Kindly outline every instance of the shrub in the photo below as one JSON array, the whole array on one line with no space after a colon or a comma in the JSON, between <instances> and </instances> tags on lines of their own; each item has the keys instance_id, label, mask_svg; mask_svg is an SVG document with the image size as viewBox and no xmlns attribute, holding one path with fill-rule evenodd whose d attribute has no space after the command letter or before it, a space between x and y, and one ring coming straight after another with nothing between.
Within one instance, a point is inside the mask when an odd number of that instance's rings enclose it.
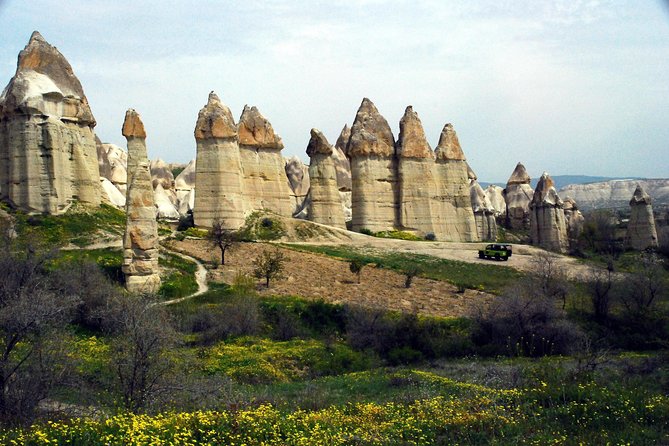
<instances>
[{"instance_id":1,"label":"shrub","mask_svg":"<svg viewBox=\"0 0 669 446\"><path fill-rule=\"evenodd\" d=\"M434 233L430 232L425 235L425 240L430 241L435 241L436 239L436 235Z\"/></svg>"},{"instance_id":2,"label":"shrub","mask_svg":"<svg viewBox=\"0 0 669 446\"><path fill-rule=\"evenodd\" d=\"M239 231L239 239L243 241L250 241L259 240L270 241L279 239L284 236L285 236L286 232L280 220L260 211L255 211L246 218L244 225Z\"/></svg>"},{"instance_id":3,"label":"shrub","mask_svg":"<svg viewBox=\"0 0 669 446\"><path fill-rule=\"evenodd\" d=\"M280 278L284 268L285 256L279 249L270 250L266 249L253 261L254 269L254 277L265 279L266 288L269 288L271 280Z\"/></svg>"},{"instance_id":4,"label":"shrub","mask_svg":"<svg viewBox=\"0 0 669 446\"><path fill-rule=\"evenodd\" d=\"M177 231L184 231L195 226L192 211L188 211L188 212L185 216L180 216L177 227Z\"/></svg>"},{"instance_id":5,"label":"shrub","mask_svg":"<svg viewBox=\"0 0 669 446\"><path fill-rule=\"evenodd\" d=\"M349 261L349 268L351 272L357 276L357 280L358 284L361 283L361 274L365 264L362 260L356 258Z\"/></svg>"},{"instance_id":6,"label":"shrub","mask_svg":"<svg viewBox=\"0 0 669 446\"><path fill-rule=\"evenodd\" d=\"M370 230L366 228L362 228L358 231L362 234L372 236L375 234Z\"/></svg>"},{"instance_id":7,"label":"shrub","mask_svg":"<svg viewBox=\"0 0 669 446\"><path fill-rule=\"evenodd\" d=\"M412 284L413 278L421 273L421 270L419 266L415 265L408 267L405 273L405 288L410 288Z\"/></svg>"}]
</instances>

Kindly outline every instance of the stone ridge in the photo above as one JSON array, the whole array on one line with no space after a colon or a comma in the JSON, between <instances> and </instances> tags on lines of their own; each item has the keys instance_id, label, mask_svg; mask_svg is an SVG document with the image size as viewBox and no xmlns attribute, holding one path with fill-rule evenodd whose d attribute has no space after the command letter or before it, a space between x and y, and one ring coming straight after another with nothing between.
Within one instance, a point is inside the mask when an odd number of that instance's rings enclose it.
<instances>
[{"instance_id":1,"label":"stone ridge","mask_svg":"<svg viewBox=\"0 0 669 446\"><path fill-rule=\"evenodd\" d=\"M456 133L451 123L448 123L443 127L435 153L436 159L441 160L464 160L466 159L463 151L461 147Z\"/></svg>"},{"instance_id":2,"label":"stone ridge","mask_svg":"<svg viewBox=\"0 0 669 446\"><path fill-rule=\"evenodd\" d=\"M367 157L373 155L381 157L390 158L395 156L395 141L390 127L387 121L379 112L370 99L364 98L358 110L353 124L351 130L351 135L347 147L346 153L349 158L362 157Z\"/></svg>"},{"instance_id":3,"label":"stone ridge","mask_svg":"<svg viewBox=\"0 0 669 446\"><path fill-rule=\"evenodd\" d=\"M126 112L124 122L122 128L122 135L127 138L133 137L138 138L146 138L146 134L145 130L144 125L139 114L133 109L128 109Z\"/></svg>"},{"instance_id":4,"label":"stone ridge","mask_svg":"<svg viewBox=\"0 0 669 446\"><path fill-rule=\"evenodd\" d=\"M637 185L636 189L630 202L630 207L638 204L648 205L652 205L652 201L650 195L640 186L642 185Z\"/></svg>"},{"instance_id":5,"label":"stone ridge","mask_svg":"<svg viewBox=\"0 0 669 446\"><path fill-rule=\"evenodd\" d=\"M320 130L312 128L310 132L311 137L306 150L308 156L311 157L316 154L322 154L327 156L332 155L333 151L332 147L329 143L326 138Z\"/></svg>"},{"instance_id":6,"label":"stone ridge","mask_svg":"<svg viewBox=\"0 0 669 446\"><path fill-rule=\"evenodd\" d=\"M238 124L239 144L242 145L280 150L284 147L281 138L275 133L271 124L259 111L255 106L250 107L245 105Z\"/></svg>"},{"instance_id":7,"label":"stone ridge","mask_svg":"<svg viewBox=\"0 0 669 446\"><path fill-rule=\"evenodd\" d=\"M400 121L400 133L398 139L396 152L398 157L422 159L434 159L434 154L426 138L422 124L416 112L414 112L412 106L407 106L404 114Z\"/></svg>"},{"instance_id":8,"label":"stone ridge","mask_svg":"<svg viewBox=\"0 0 669 446\"><path fill-rule=\"evenodd\" d=\"M513 184L530 184L531 178L527 172L525 166L521 163L519 161L513 172L509 178L507 182L507 186Z\"/></svg>"},{"instance_id":9,"label":"stone ridge","mask_svg":"<svg viewBox=\"0 0 669 446\"><path fill-rule=\"evenodd\" d=\"M236 138L238 134L236 125L230 109L220 101L219 97L212 91L209 95L207 104L199 112L197 121L194 133L196 140L200 140L212 138Z\"/></svg>"}]
</instances>

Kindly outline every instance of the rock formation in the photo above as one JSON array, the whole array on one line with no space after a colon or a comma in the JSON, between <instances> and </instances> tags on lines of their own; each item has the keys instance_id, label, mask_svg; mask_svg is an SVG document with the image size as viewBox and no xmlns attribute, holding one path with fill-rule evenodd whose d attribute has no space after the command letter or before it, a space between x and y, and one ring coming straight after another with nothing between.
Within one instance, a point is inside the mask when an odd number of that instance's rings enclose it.
<instances>
[{"instance_id":1,"label":"rock formation","mask_svg":"<svg viewBox=\"0 0 669 446\"><path fill-rule=\"evenodd\" d=\"M625 241L626 246L636 250L642 250L651 247L653 248L658 246L658 238L656 230L651 198L640 185L638 185L629 203L631 210Z\"/></svg>"},{"instance_id":2,"label":"rock formation","mask_svg":"<svg viewBox=\"0 0 669 446\"><path fill-rule=\"evenodd\" d=\"M293 205L293 216L299 215L304 206L304 202L309 191L310 186L309 167L302 162L297 156L292 156L291 158L285 159L285 170L291 192L291 198Z\"/></svg>"},{"instance_id":3,"label":"rock formation","mask_svg":"<svg viewBox=\"0 0 669 446\"><path fill-rule=\"evenodd\" d=\"M174 189L175 184L175 179L170 167L166 162L159 158L150 162L150 169L152 177L152 181L154 189L156 188L158 184L162 185L163 189L168 190Z\"/></svg>"},{"instance_id":4,"label":"rock formation","mask_svg":"<svg viewBox=\"0 0 669 446\"><path fill-rule=\"evenodd\" d=\"M346 151L350 160L352 181L352 229L358 231L365 229L375 232L395 229L398 224L398 210L397 203L398 197L397 170L394 137L386 119L382 117L370 99L364 98L357 112L352 128Z\"/></svg>"},{"instance_id":5,"label":"rock formation","mask_svg":"<svg viewBox=\"0 0 669 446\"><path fill-rule=\"evenodd\" d=\"M553 181L548 174L544 172L540 178L529 206L530 212L530 239L532 244L541 247L545 249L562 253L566 253L568 248L568 240L566 223L562 200L560 199L554 186Z\"/></svg>"},{"instance_id":6,"label":"rock formation","mask_svg":"<svg viewBox=\"0 0 669 446\"><path fill-rule=\"evenodd\" d=\"M175 192L177 199L177 206L179 213L183 216L187 215L189 211L192 212L194 207L196 162L194 158L188 163L184 169L175 179Z\"/></svg>"},{"instance_id":7,"label":"rock formation","mask_svg":"<svg viewBox=\"0 0 669 446\"><path fill-rule=\"evenodd\" d=\"M118 188L121 193L125 195L127 190L127 182L128 178L127 167L127 162L128 156L126 151L115 145L111 144L103 144L102 145L109 167L109 176L108 178L112 184Z\"/></svg>"},{"instance_id":8,"label":"rock formation","mask_svg":"<svg viewBox=\"0 0 669 446\"><path fill-rule=\"evenodd\" d=\"M154 194L144 138L140 136L143 132L143 125L138 114L134 113L126 113L126 121L132 120L132 126L123 126L123 133L128 142L128 159L133 160L134 172L128 172L128 188L126 198L126 227L123 239L124 257L122 268L126 281L126 287L129 292L150 294L155 293L159 290L161 283L158 273L158 238ZM142 132L135 131L141 127Z\"/></svg>"},{"instance_id":9,"label":"rock formation","mask_svg":"<svg viewBox=\"0 0 669 446\"><path fill-rule=\"evenodd\" d=\"M490 184L484 191L489 202L493 208L496 216L505 215L506 211L506 204L503 193L504 189L496 185Z\"/></svg>"},{"instance_id":10,"label":"rock formation","mask_svg":"<svg viewBox=\"0 0 669 446\"><path fill-rule=\"evenodd\" d=\"M439 188L435 173L435 156L425 136L421 121L409 105L400 121L400 132L396 148L398 160L400 229L416 232L423 236L430 233L440 240L447 236L446 229L443 218L445 214L444 201L439 200L438 193Z\"/></svg>"},{"instance_id":11,"label":"rock formation","mask_svg":"<svg viewBox=\"0 0 669 446\"><path fill-rule=\"evenodd\" d=\"M669 179L657 179L635 180L614 180L585 184L573 184L563 187L559 192L561 196L571 196L578 202L579 208L585 211L595 209L627 209L629 205L629 197L633 195L637 186L640 185L647 193L653 197L653 203L656 208L669 206Z\"/></svg>"},{"instance_id":12,"label":"rock formation","mask_svg":"<svg viewBox=\"0 0 669 446\"><path fill-rule=\"evenodd\" d=\"M565 216L570 247L574 247L578 243L578 239L583 229L585 221L584 217L574 199L570 197L566 197L563 201L563 208Z\"/></svg>"},{"instance_id":13,"label":"rock formation","mask_svg":"<svg viewBox=\"0 0 669 446\"><path fill-rule=\"evenodd\" d=\"M154 199L157 209L157 219L178 220L180 215L175 205L176 199L172 190L165 190L160 182L158 183L154 190Z\"/></svg>"},{"instance_id":14,"label":"rock formation","mask_svg":"<svg viewBox=\"0 0 669 446\"><path fill-rule=\"evenodd\" d=\"M506 226L511 229L529 229L530 225L530 211L529 207L534 193L530 184L531 180L523 164L519 162L510 177L504 190L504 196L506 204Z\"/></svg>"},{"instance_id":15,"label":"rock formation","mask_svg":"<svg viewBox=\"0 0 669 446\"><path fill-rule=\"evenodd\" d=\"M352 183L350 162L346 155L346 149L351 132L349 126L345 125L340 134L336 142L333 152L333 157L335 161L335 167L337 174L337 182L345 220L348 222L352 220Z\"/></svg>"},{"instance_id":16,"label":"rock formation","mask_svg":"<svg viewBox=\"0 0 669 446\"><path fill-rule=\"evenodd\" d=\"M290 197L291 195L285 170L285 166L281 153L283 146L281 139L274 131L268 120L263 117L256 107L245 106L239 120L238 129L239 152L241 161L243 185L246 202L250 210L268 210L284 216L290 217L293 213L293 208Z\"/></svg>"},{"instance_id":17,"label":"rock formation","mask_svg":"<svg viewBox=\"0 0 669 446\"><path fill-rule=\"evenodd\" d=\"M127 165L126 167L128 176L127 183L129 185L139 162L148 161L148 155L146 145L146 134L143 123L139 114L133 109L127 109L122 129L122 135L127 139Z\"/></svg>"},{"instance_id":18,"label":"rock formation","mask_svg":"<svg viewBox=\"0 0 669 446\"><path fill-rule=\"evenodd\" d=\"M0 198L25 211L54 214L65 212L74 200L93 207L100 205L102 192L94 130L96 123L81 85L68 62L56 48L47 43L36 30L32 35L28 44L19 54L16 73L0 96Z\"/></svg>"},{"instance_id":19,"label":"rock formation","mask_svg":"<svg viewBox=\"0 0 669 446\"><path fill-rule=\"evenodd\" d=\"M483 241L496 241L497 237L497 226L495 216L495 210L489 201L485 192L480 185L477 180L472 179L470 182L470 198L476 224L477 232L479 239Z\"/></svg>"},{"instance_id":20,"label":"rock formation","mask_svg":"<svg viewBox=\"0 0 669 446\"><path fill-rule=\"evenodd\" d=\"M242 174L237 126L229 108L223 104L215 93L211 92L205 107L200 110L194 133L197 145L196 172L196 185L194 221L198 226L211 227L214 220L219 219L226 229L237 229L243 225L245 217L244 200L244 178Z\"/></svg>"},{"instance_id":21,"label":"rock formation","mask_svg":"<svg viewBox=\"0 0 669 446\"><path fill-rule=\"evenodd\" d=\"M323 134L318 129L311 129L311 137L306 150L310 158L309 175L311 186L309 190L308 217L311 221L339 228L346 229L343 211L339 194L335 164L333 157L333 149Z\"/></svg>"},{"instance_id":22,"label":"rock formation","mask_svg":"<svg viewBox=\"0 0 669 446\"><path fill-rule=\"evenodd\" d=\"M446 234L438 239L454 241L478 241L479 239L471 203L469 187L469 177L474 175L467 163L456 133L451 124L446 124L442 130L438 145L435 151L436 162L435 167L439 185L438 196L443 202L443 216Z\"/></svg>"},{"instance_id":23,"label":"rock formation","mask_svg":"<svg viewBox=\"0 0 669 446\"><path fill-rule=\"evenodd\" d=\"M103 191L106 195L110 204L120 209L124 209L126 204L126 198L124 194L120 192L118 188L106 178L102 178L101 183Z\"/></svg>"}]
</instances>

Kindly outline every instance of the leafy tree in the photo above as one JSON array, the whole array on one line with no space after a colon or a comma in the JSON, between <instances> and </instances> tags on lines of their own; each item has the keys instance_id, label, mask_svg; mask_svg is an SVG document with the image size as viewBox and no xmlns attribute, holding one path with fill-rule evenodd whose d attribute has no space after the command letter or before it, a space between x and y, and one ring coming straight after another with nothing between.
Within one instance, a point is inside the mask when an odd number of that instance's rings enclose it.
<instances>
[{"instance_id":1,"label":"leafy tree","mask_svg":"<svg viewBox=\"0 0 669 446\"><path fill-rule=\"evenodd\" d=\"M285 256L280 250L276 249L272 250L266 249L253 261L254 269L254 276L257 278L264 278L266 282L266 287L269 288L270 284L270 280L279 278L284 270Z\"/></svg>"},{"instance_id":2,"label":"leafy tree","mask_svg":"<svg viewBox=\"0 0 669 446\"><path fill-rule=\"evenodd\" d=\"M220 249L221 253L221 265L225 265L225 253L227 249L231 249L239 240L238 233L226 228L220 219L215 219L210 230L207 232L207 238L212 244Z\"/></svg>"}]
</instances>

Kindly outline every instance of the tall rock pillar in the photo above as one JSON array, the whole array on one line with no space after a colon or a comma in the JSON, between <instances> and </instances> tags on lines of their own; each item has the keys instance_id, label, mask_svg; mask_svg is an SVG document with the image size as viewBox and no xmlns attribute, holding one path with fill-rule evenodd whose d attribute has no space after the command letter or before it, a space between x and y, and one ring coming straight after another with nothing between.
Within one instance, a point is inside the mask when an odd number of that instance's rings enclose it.
<instances>
[{"instance_id":1,"label":"tall rock pillar","mask_svg":"<svg viewBox=\"0 0 669 446\"><path fill-rule=\"evenodd\" d=\"M431 232L439 240L445 239L447 232L444 222L443 202L438 199L439 188L435 174L435 156L425 136L421 121L410 105L400 121L400 132L396 147L396 152L398 159L399 203L400 229L418 232L422 237Z\"/></svg>"},{"instance_id":2,"label":"tall rock pillar","mask_svg":"<svg viewBox=\"0 0 669 446\"><path fill-rule=\"evenodd\" d=\"M554 252L566 253L569 247L566 221L562 201L558 195L552 179L545 171L540 178L529 206L530 212L530 238L532 244Z\"/></svg>"},{"instance_id":3,"label":"tall rock pillar","mask_svg":"<svg viewBox=\"0 0 669 446\"><path fill-rule=\"evenodd\" d=\"M530 177L523 164L519 162L511 175L503 192L506 205L506 226L511 229L529 229L530 225L530 210L529 208L534 192L530 185Z\"/></svg>"},{"instance_id":4,"label":"tall rock pillar","mask_svg":"<svg viewBox=\"0 0 669 446\"><path fill-rule=\"evenodd\" d=\"M399 195L397 177L397 160L395 154L395 142L389 124L369 99L364 98L357 112L347 147L347 155L351 161L352 193L352 230L357 231L364 229L376 232L396 229L398 225L398 203Z\"/></svg>"},{"instance_id":5,"label":"tall rock pillar","mask_svg":"<svg viewBox=\"0 0 669 446\"><path fill-rule=\"evenodd\" d=\"M449 241L478 241L479 239L471 203L469 187L469 168L453 126L449 123L445 125L441 132L439 142L435 151L436 161L436 174L439 187L438 197L442 202L442 212L445 228L445 233L442 239Z\"/></svg>"},{"instance_id":6,"label":"tall rock pillar","mask_svg":"<svg viewBox=\"0 0 669 446\"><path fill-rule=\"evenodd\" d=\"M154 194L148 160L146 156L145 136L144 127L139 115L133 110L129 110L125 119L122 132L128 142L128 159L134 159L134 172L128 171L128 187L126 197L126 227L123 239L123 251L124 257L122 267L126 282L126 288L129 292L137 294L154 294L159 290L161 283L158 262L158 237Z\"/></svg>"},{"instance_id":7,"label":"tall rock pillar","mask_svg":"<svg viewBox=\"0 0 669 446\"><path fill-rule=\"evenodd\" d=\"M342 229L346 228L342 206L337 185L337 176L333 154L333 149L323 134L318 129L311 129L311 137L306 150L310 158L309 173L310 182L308 218L312 221Z\"/></svg>"},{"instance_id":8,"label":"tall rock pillar","mask_svg":"<svg viewBox=\"0 0 669 446\"><path fill-rule=\"evenodd\" d=\"M473 179L470 182L470 197L476 225L478 237L483 241L496 241L497 237L497 225L495 217L495 209L489 200L486 193L479 184L477 180Z\"/></svg>"},{"instance_id":9,"label":"tall rock pillar","mask_svg":"<svg viewBox=\"0 0 669 446\"><path fill-rule=\"evenodd\" d=\"M28 44L19 54L16 73L0 96L0 198L27 212L57 214L65 212L74 200L91 207L100 206L102 193L94 129L96 124L80 82L74 74L71 66L60 52L35 31L32 35Z\"/></svg>"},{"instance_id":10,"label":"tall rock pillar","mask_svg":"<svg viewBox=\"0 0 669 446\"><path fill-rule=\"evenodd\" d=\"M630 203L631 212L626 234L625 243L627 247L637 250L642 250L648 248L654 248L658 246L658 240L652 206L651 196L638 184Z\"/></svg>"},{"instance_id":11,"label":"tall rock pillar","mask_svg":"<svg viewBox=\"0 0 669 446\"><path fill-rule=\"evenodd\" d=\"M245 106L238 124L239 144L245 196L251 210L267 210L288 217L292 216L294 207L291 201L291 193L283 159L280 153L284 146L281 139L274 131L269 121L254 107Z\"/></svg>"},{"instance_id":12,"label":"tall rock pillar","mask_svg":"<svg viewBox=\"0 0 669 446\"><path fill-rule=\"evenodd\" d=\"M197 226L211 227L215 219L219 219L225 228L235 230L243 225L245 216L244 188L236 123L229 108L223 104L215 93L211 92L206 105L199 112L194 133L197 145L195 185L194 221Z\"/></svg>"}]
</instances>

